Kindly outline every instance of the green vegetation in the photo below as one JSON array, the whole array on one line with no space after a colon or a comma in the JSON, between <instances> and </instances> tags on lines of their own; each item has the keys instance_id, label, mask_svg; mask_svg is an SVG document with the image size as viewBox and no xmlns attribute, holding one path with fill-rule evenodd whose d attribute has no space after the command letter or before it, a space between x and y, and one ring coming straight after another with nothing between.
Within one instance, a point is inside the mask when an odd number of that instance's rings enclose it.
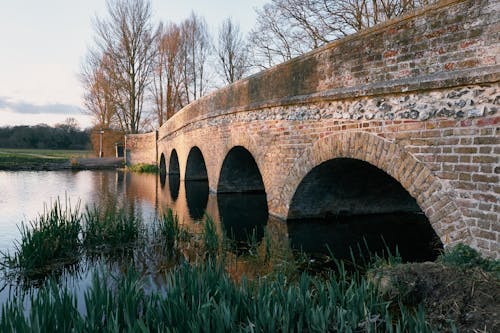
<instances>
[{"instance_id":1,"label":"green vegetation","mask_svg":"<svg viewBox=\"0 0 500 333\"><path fill-rule=\"evenodd\" d=\"M127 214L124 210L111 209L101 212L97 207L91 208L87 208L83 217L82 236L83 245L89 249L93 249L105 247L109 249L130 245L138 239L140 230L143 222L133 215Z\"/></svg>"},{"instance_id":2,"label":"green vegetation","mask_svg":"<svg viewBox=\"0 0 500 333\"><path fill-rule=\"evenodd\" d=\"M145 164L141 163L131 166L130 166L127 168L129 171L141 173L156 173L158 172L158 168L156 165L152 164Z\"/></svg>"},{"instance_id":3,"label":"green vegetation","mask_svg":"<svg viewBox=\"0 0 500 333\"><path fill-rule=\"evenodd\" d=\"M29 300L31 307L30 314L23 314L23 298L12 299L2 307L2 319L0 323L0 332L32 332L35 328L39 331L68 332L148 332L152 331L169 332L299 332L303 331L318 332L334 331L341 332L430 332L431 328L426 323L422 309L411 310L399 305L397 300L389 301L384 300L375 285L358 275L348 276L340 263L338 273L329 272L325 278L302 274L297 281L288 281L286 275L278 274L274 280L261 279L251 282L235 283L220 265L205 262L195 265L183 264L166 274L166 284L164 292L145 293L139 274L130 271L123 277L108 278L104 275L95 275L90 289L85 292L85 311L83 315L77 308L77 296L65 287L59 287L51 281Z\"/></svg>"},{"instance_id":4,"label":"green vegetation","mask_svg":"<svg viewBox=\"0 0 500 333\"><path fill-rule=\"evenodd\" d=\"M218 253L219 249L219 236L218 236L215 224L213 220L209 215L205 215L205 220L203 238L205 253L206 258L209 259L214 260L214 259Z\"/></svg>"},{"instance_id":5,"label":"green vegetation","mask_svg":"<svg viewBox=\"0 0 500 333\"><path fill-rule=\"evenodd\" d=\"M10 253L4 254L4 265L18 270L20 274L26 277L39 275L43 275L46 268L52 264L58 263L63 265L72 263L78 260L78 256L80 243L79 236L81 228L81 215L79 211L79 206L73 210L67 204L64 210L58 199L50 209L41 214L37 220L29 222L29 224L22 223L20 227L21 241L15 244L15 253L11 255Z\"/></svg>"},{"instance_id":6,"label":"green vegetation","mask_svg":"<svg viewBox=\"0 0 500 333\"><path fill-rule=\"evenodd\" d=\"M43 169L49 169L58 166L69 164L70 159L82 158L91 156L92 152L84 150L48 150L26 149L8 149L0 148L0 170L20 170Z\"/></svg>"},{"instance_id":7,"label":"green vegetation","mask_svg":"<svg viewBox=\"0 0 500 333\"><path fill-rule=\"evenodd\" d=\"M27 149L55 149L78 150L90 148L90 129L80 130L78 125L75 119L69 118L64 123L53 126L54 127L43 124L32 126L24 126L0 127L0 147L4 148Z\"/></svg>"},{"instance_id":8,"label":"green vegetation","mask_svg":"<svg viewBox=\"0 0 500 333\"><path fill-rule=\"evenodd\" d=\"M460 243L451 248L447 249L439 256L437 261L442 263L446 265L459 267L466 268L475 268L477 267L485 271L495 273L500 279L500 261L492 259L487 258L483 258L479 252L472 248L466 245Z\"/></svg>"},{"instance_id":9,"label":"green vegetation","mask_svg":"<svg viewBox=\"0 0 500 333\"><path fill-rule=\"evenodd\" d=\"M178 216L176 215L174 216L172 209L169 208L166 214L162 217L160 227L160 231L164 241L165 247L167 251L172 252L175 248L178 242L180 237L181 231L179 227Z\"/></svg>"}]
</instances>

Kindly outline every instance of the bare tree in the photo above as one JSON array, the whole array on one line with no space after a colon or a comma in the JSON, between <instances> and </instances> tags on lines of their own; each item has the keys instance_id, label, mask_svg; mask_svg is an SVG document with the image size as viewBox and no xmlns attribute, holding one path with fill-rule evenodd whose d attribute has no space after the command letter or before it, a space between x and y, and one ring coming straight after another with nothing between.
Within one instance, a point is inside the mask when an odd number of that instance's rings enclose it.
<instances>
[{"instance_id":1,"label":"bare tree","mask_svg":"<svg viewBox=\"0 0 500 333\"><path fill-rule=\"evenodd\" d=\"M182 38L181 29L178 25L173 23L165 24L161 23L159 26L156 40L157 54L155 61L153 75L153 80L150 88L153 98L153 102L155 110L155 116L160 126L176 112L185 105L184 92L182 88L183 84L183 70L186 59L182 50L183 43Z\"/></svg>"},{"instance_id":2,"label":"bare tree","mask_svg":"<svg viewBox=\"0 0 500 333\"><path fill-rule=\"evenodd\" d=\"M96 41L97 51L110 60L103 62L103 69L111 80L111 89L113 93L113 101L116 108L116 115L122 129L129 133L136 133L140 130L146 89L150 81L157 49L154 44L155 36L151 22L151 7L148 0L107 0L108 19L96 18L94 26L96 33Z\"/></svg>"},{"instance_id":3,"label":"bare tree","mask_svg":"<svg viewBox=\"0 0 500 333\"><path fill-rule=\"evenodd\" d=\"M253 51L253 65L260 68L266 68L289 59L334 40L403 14L416 8L437 1L435 0L272 0L261 9L257 11L257 23L250 35L250 46Z\"/></svg>"},{"instance_id":4,"label":"bare tree","mask_svg":"<svg viewBox=\"0 0 500 333\"><path fill-rule=\"evenodd\" d=\"M207 90L207 75L206 66L211 50L211 46L210 37L207 24L204 18L197 16L194 12L181 24L182 56L185 60L183 63L183 82L186 100L187 104L204 95Z\"/></svg>"},{"instance_id":5,"label":"bare tree","mask_svg":"<svg viewBox=\"0 0 500 333\"><path fill-rule=\"evenodd\" d=\"M216 47L217 65L217 70L219 74L228 85L242 78L249 69L248 60L248 50L244 38L240 31L239 25L234 23L230 18L226 18L223 22L219 29L218 35L218 39Z\"/></svg>"},{"instance_id":6,"label":"bare tree","mask_svg":"<svg viewBox=\"0 0 500 333\"><path fill-rule=\"evenodd\" d=\"M107 59L98 56L94 53L90 52L81 68L80 79L84 88L83 102L86 112L93 117L95 125L99 126L101 128L109 128L113 127L116 114L116 108L113 101L114 101L111 88L112 84L111 80L104 68L106 67L103 63Z\"/></svg>"}]
</instances>

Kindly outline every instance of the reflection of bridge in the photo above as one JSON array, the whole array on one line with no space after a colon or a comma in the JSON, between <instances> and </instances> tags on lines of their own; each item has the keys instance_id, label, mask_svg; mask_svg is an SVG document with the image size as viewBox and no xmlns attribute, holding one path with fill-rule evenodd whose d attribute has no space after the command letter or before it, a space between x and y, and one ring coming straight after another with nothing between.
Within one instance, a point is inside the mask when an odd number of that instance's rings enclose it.
<instances>
[{"instance_id":1,"label":"reflection of bridge","mask_svg":"<svg viewBox=\"0 0 500 333\"><path fill-rule=\"evenodd\" d=\"M127 136L127 161L157 163L168 173L179 173L181 179L208 179L210 189L215 192L266 191L269 213L282 218L318 217L330 215L423 211L443 243L465 242L494 257L500 257L500 239L498 165L500 148L498 132L500 96L498 92L499 64L499 3L495 0L449 0L411 15L346 38L224 88L185 107L155 133Z\"/></svg>"}]
</instances>

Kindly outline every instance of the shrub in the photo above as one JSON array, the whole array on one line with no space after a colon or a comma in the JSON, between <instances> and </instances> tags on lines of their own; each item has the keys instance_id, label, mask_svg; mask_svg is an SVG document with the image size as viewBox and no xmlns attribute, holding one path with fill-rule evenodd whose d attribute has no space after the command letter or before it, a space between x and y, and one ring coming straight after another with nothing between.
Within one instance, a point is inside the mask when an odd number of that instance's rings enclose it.
<instances>
[{"instance_id":1,"label":"shrub","mask_svg":"<svg viewBox=\"0 0 500 333\"><path fill-rule=\"evenodd\" d=\"M494 272L500 276L500 261L498 260L483 258L479 252L467 245L459 243L453 247L445 250L438 258L438 262L448 265L466 268L471 268L478 267L486 271L490 272Z\"/></svg>"},{"instance_id":2,"label":"shrub","mask_svg":"<svg viewBox=\"0 0 500 333\"><path fill-rule=\"evenodd\" d=\"M128 169L129 171L141 173L156 173L158 172L158 168L156 165L152 164L145 164L141 163L131 166L129 166Z\"/></svg>"}]
</instances>

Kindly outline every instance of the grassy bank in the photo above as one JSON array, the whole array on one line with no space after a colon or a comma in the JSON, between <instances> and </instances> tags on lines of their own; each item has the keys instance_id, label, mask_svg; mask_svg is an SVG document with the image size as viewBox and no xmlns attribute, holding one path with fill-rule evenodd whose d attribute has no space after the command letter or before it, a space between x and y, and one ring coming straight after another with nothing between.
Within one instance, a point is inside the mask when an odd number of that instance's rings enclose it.
<instances>
[{"instance_id":1,"label":"grassy bank","mask_svg":"<svg viewBox=\"0 0 500 333\"><path fill-rule=\"evenodd\" d=\"M140 173L156 173L158 172L158 168L157 166L153 164L148 164L140 163L130 166L128 166L127 169L128 171Z\"/></svg>"},{"instance_id":2,"label":"grassy bank","mask_svg":"<svg viewBox=\"0 0 500 333\"><path fill-rule=\"evenodd\" d=\"M10 149L0 148L0 170L34 170L59 168L64 165L71 165L70 159L74 159L91 157L94 154L90 151L74 150L48 150L26 149Z\"/></svg>"}]
</instances>

